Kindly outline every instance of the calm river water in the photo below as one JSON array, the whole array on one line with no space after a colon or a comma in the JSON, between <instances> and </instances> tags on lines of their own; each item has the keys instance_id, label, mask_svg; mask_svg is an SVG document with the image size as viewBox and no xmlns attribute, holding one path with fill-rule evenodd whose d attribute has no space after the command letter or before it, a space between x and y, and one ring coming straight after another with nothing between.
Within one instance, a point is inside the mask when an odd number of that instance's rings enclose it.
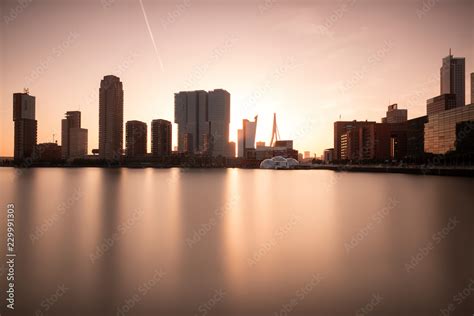
<instances>
[{"instance_id":1,"label":"calm river water","mask_svg":"<svg viewBox=\"0 0 474 316\"><path fill-rule=\"evenodd\" d=\"M41 168L22 170L0 168L2 254L6 254L7 204L14 203L15 217L15 311L6 308L8 266L6 257L0 261L2 294L1 315L337 315L473 315L474 308L474 179L468 178L338 172L318 170L289 171L222 169L157 169Z\"/></svg>"}]
</instances>

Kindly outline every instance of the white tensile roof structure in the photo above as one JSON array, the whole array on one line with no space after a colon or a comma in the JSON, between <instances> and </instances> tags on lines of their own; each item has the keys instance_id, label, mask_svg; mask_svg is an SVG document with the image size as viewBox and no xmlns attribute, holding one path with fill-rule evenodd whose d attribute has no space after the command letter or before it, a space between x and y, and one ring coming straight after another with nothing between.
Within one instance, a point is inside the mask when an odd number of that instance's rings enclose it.
<instances>
[{"instance_id":1,"label":"white tensile roof structure","mask_svg":"<svg viewBox=\"0 0 474 316\"><path fill-rule=\"evenodd\" d=\"M262 169L286 169L291 168L298 165L299 164L297 160L292 158L285 158L281 156L277 156L270 159L266 159L261 162L260 167Z\"/></svg>"}]
</instances>

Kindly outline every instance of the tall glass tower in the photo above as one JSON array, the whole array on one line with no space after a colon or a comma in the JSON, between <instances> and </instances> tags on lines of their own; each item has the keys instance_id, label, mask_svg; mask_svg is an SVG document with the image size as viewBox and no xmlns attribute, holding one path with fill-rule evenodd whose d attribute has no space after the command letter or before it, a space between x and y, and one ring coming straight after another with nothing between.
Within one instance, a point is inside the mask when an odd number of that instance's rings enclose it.
<instances>
[{"instance_id":1,"label":"tall glass tower","mask_svg":"<svg viewBox=\"0 0 474 316\"><path fill-rule=\"evenodd\" d=\"M451 49L449 55L443 59L443 63L440 69L441 84L440 87L441 94L456 94L456 107L463 106L465 105L465 58L452 57Z\"/></svg>"}]
</instances>

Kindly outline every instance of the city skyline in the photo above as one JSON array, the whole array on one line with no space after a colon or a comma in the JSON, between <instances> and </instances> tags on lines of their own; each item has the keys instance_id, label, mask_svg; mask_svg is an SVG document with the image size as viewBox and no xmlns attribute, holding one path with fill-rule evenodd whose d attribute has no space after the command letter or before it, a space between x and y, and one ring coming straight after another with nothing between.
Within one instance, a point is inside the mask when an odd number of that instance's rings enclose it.
<instances>
[{"instance_id":1,"label":"city skyline","mask_svg":"<svg viewBox=\"0 0 474 316\"><path fill-rule=\"evenodd\" d=\"M175 146L177 154L203 154L215 157L243 157L248 158L245 150L254 148L258 114L253 122L243 118L242 129L237 130L238 139L237 143L230 140L229 135L231 94L223 88L210 91L181 91L174 94L174 121L178 128L178 146ZM123 86L119 77L106 74L100 82L99 97L99 149L90 149L102 159L118 161L124 153L127 158L138 159L143 158L149 154L156 157L165 157L171 155L172 131L172 123L162 119L155 119L151 121L150 134L151 150L148 150L148 128L145 122L134 120L126 121L124 134L123 102ZM399 109L397 103L389 105L385 117L381 118L379 126L386 124L385 133L392 129L391 134L406 123L410 123L403 128L415 124L409 129L417 134L415 143L408 144L409 148L420 148L419 137L423 138L423 130L419 124L426 124L426 119L437 113L443 113L448 110L465 108L469 112L474 103L458 102L465 99L465 57L453 57L450 50L449 55L442 59L442 66L440 70L440 95L426 100L426 115L408 120L408 109ZM59 145L53 142L37 143L37 120L35 120L35 96L29 95L29 90L25 88L23 93L13 93L13 120L15 124L15 159L23 159L32 156L36 145ZM366 159L377 156L403 159L407 153L405 149L397 149L400 135L394 136L389 154L381 154L380 147L377 154L371 153L367 144L361 145L360 149L365 148L370 151L352 156L341 153L340 142L349 145L352 126L369 125L373 134L376 121L359 121L355 119L348 121L336 120L334 127L334 148L326 148L320 156L324 162L327 150L335 150L335 159ZM69 111L65 113L66 119L61 119L61 155L63 159L86 158L88 151L88 130L81 127L81 111ZM160 130L165 126L153 128L153 123L165 122L171 126L165 130ZM161 155L156 151L155 142L165 142ZM34 122L34 126L25 130L22 124L25 120ZM440 153L446 152L453 144L446 143ZM408 157L419 156L423 152L409 152ZM431 127L424 134L432 141ZM474 83L472 79L468 89L471 94L474 89ZM470 115L457 118L461 121L469 120ZM276 113L274 113L273 135L276 127ZM281 148L293 149L293 139L290 146L285 145ZM270 147L280 147L273 144L274 134L270 143ZM452 142L452 136L447 136L450 132L441 138L449 138ZM406 140L401 142L402 147L406 146ZM424 143L425 150L431 146ZM246 127L251 129L247 136ZM47 147L41 147L39 154ZM337 124L343 124L343 130ZM251 143L245 146L245 140ZM304 151L308 156L311 151Z\"/></svg>"},{"instance_id":2,"label":"city skyline","mask_svg":"<svg viewBox=\"0 0 474 316\"><path fill-rule=\"evenodd\" d=\"M111 2L109 7L87 3L73 15L60 4L55 4L55 10L64 13L63 18L52 18L48 3L43 7L32 4L23 10L0 31L4 40L1 100L2 133L0 141L0 156L13 156L13 123L11 119L11 94L27 87L36 98L39 143L51 141L53 134L59 135L61 130L60 118L69 110L81 110L83 127L89 130L89 152L98 146L98 81L106 74L116 74L124 84L124 121L139 120L151 124L151 118L173 121L173 94L178 91L224 89L232 94L230 132L230 140L235 142L242 120L260 115L256 141L269 141L273 111L286 118L279 125L283 139L295 139L295 148L321 154L324 149L332 147L332 123L341 116L343 120L379 120L389 102L409 110L408 118L424 115L427 99L438 95L440 60L448 55L449 47L454 55L466 57L466 80L471 77L473 54L472 45L464 40L470 36L469 1L456 1L449 4L439 3L425 11L421 3L403 4L385 12L375 3L342 2L346 7L321 1L313 5L282 3L264 7L265 2L250 2L236 7L236 13L209 5L186 7L173 23L169 23L167 14L176 10L178 2L159 7L145 1L144 5L156 39L159 55L155 51L144 23L139 4L131 4L134 37L125 42L112 38L102 45L95 33L102 24L98 19L113 20L126 15L124 3ZM186 58L175 52L182 44L176 41L178 35L196 28L196 19L211 13L220 13L219 19L236 21L238 13L252 14L249 25L255 27L254 35L240 22L213 32L209 25L203 25L192 42L203 49ZM67 17L72 21L65 28L54 30L42 43L34 38ZM91 26L78 26L78 18L91 11ZM16 5L16 1L2 3L4 18ZM470 83L466 81L466 103L470 103ZM332 24L327 24L328 18L338 13L340 18ZM177 145L177 130L173 123L173 147ZM26 43L35 48L28 54L24 48ZM363 22L353 18L362 14L368 18ZM89 45L102 48L103 52L87 49ZM324 64L337 62L336 71ZM369 3L374 13L363 13ZM378 12L388 22L379 24ZM113 30L102 29L99 33L105 36ZM403 26L387 23L399 21L403 17ZM408 29L412 32L409 38L402 33ZM64 71L72 72L73 76L64 76ZM108 59L104 57L107 52L113 52ZM41 28L39 23L49 19ZM150 137L147 148L151 152ZM372 39L368 42L368 29ZM422 41L427 35L430 41ZM308 7L314 10L307 14ZM124 35L128 30L120 29ZM17 41L20 37L28 41Z\"/></svg>"}]
</instances>

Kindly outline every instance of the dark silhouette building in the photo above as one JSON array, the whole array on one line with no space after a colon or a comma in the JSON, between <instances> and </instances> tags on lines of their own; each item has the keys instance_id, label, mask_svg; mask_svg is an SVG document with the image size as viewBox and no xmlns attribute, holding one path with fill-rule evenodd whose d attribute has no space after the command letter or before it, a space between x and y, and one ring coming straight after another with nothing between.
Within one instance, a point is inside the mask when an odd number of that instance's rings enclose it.
<instances>
[{"instance_id":1,"label":"dark silhouette building","mask_svg":"<svg viewBox=\"0 0 474 316\"><path fill-rule=\"evenodd\" d=\"M400 160L405 158L407 151L407 126L405 122L403 123L375 123L375 154L374 159L379 160Z\"/></svg>"},{"instance_id":2,"label":"dark silhouette building","mask_svg":"<svg viewBox=\"0 0 474 316\"><path fill-rule=\"evenodd\" d=\"M474 154L474 120L466 121L460 122L456 124L456 151L460 153L467 153Z\"/></svg>"},{"instance_id":3,"label":"dark silhouette building","mask_svg":"<svg viewBox=\"0 0 474 316\"><path fill-rule=\"evenodd\" d=\"M471 94L471 104L474 104L474 73L471 73L471 86L470 84L471 90L470 88Z\"/></svg>"},{"instance_id":4,"label":"dark silhouette building","mask_svg":"<svg viewBox=\"0 0 474 316\"><path fill-rule=\"evenodd\" d=\"M61 160L62 156L62 151L61 146L60 146L56 143L41 143L36 146L35 155L35 160L41 161L45 161L49 162L53 161L57 161Z\"/></svg>"},{"instance_id":5,"label":"dark silhouette building","mask_svg":"<svg viewBox=\"0 0 474 316\"><path fill-rule=\"evenodd\" d=\"M147 127L146 123L139 121L133 120L126 122L126 156L129 158L142 158L146 156L147 152Z\"/></svg>"},{"instance_id":6,"label":"dark silhouette building","mask_svg":"<svg viewBox=\"0 0 474 316\"><path fill-rule=\"evenodd\" d=\"M13 110L14 132L14 160L23 160L29 158L33 158L34 153L37 142L37 121L35 118L35 97L28 94L28 90L23 93L13 93Z\"/></svg>"},{"instance_id":7,"label":"dark silhouette building","mask_svg":"<svg viewBox=\"0 0 474 316\"><path fill-rule=\"evenodd\" d=\"M152 156L157 157L170 156L172 151L172 125L170 121L164 120L162 119L152 120L151 127L151 136Z\"/></svg>"},{"instance_id":8,"label":"dark silhouette building","mask_svg":"<svg viewBox=\"0 0 474 316\"><path fill-rule=\"evenodd\" d=\"M103 159L112 160L119 160L122 154L123 148L123 88L122 83L118 77L112 75L108 75L103 78L100 85L99 94L99 157Z\"/></svg>"},{"instance_id":9,"label":"dark silhouette building","mask_svg":"<svg viewBox=\"0 0 474 316\"><path fill-rule=\"evenodd\" d=\"M81 111L67 111L66 114L66 118L62 119L61 140L62 154L62 158L66 159L73 158L82 158L86 156L88 151L88 130L81 128Z\"/></svg>"},{"instance_id":10,"label":"dark silhouette building","mask_svg":"<svg viewBox=\"0 0 474 316\"><path fill-rule=\"evenodd\" d=\"M416 118L406 121L407 129L407 149L406 156L409 160L420 161L424 158L424 127L428 120L428 116L424 116Z\"/></svg>"}]
</instances>

